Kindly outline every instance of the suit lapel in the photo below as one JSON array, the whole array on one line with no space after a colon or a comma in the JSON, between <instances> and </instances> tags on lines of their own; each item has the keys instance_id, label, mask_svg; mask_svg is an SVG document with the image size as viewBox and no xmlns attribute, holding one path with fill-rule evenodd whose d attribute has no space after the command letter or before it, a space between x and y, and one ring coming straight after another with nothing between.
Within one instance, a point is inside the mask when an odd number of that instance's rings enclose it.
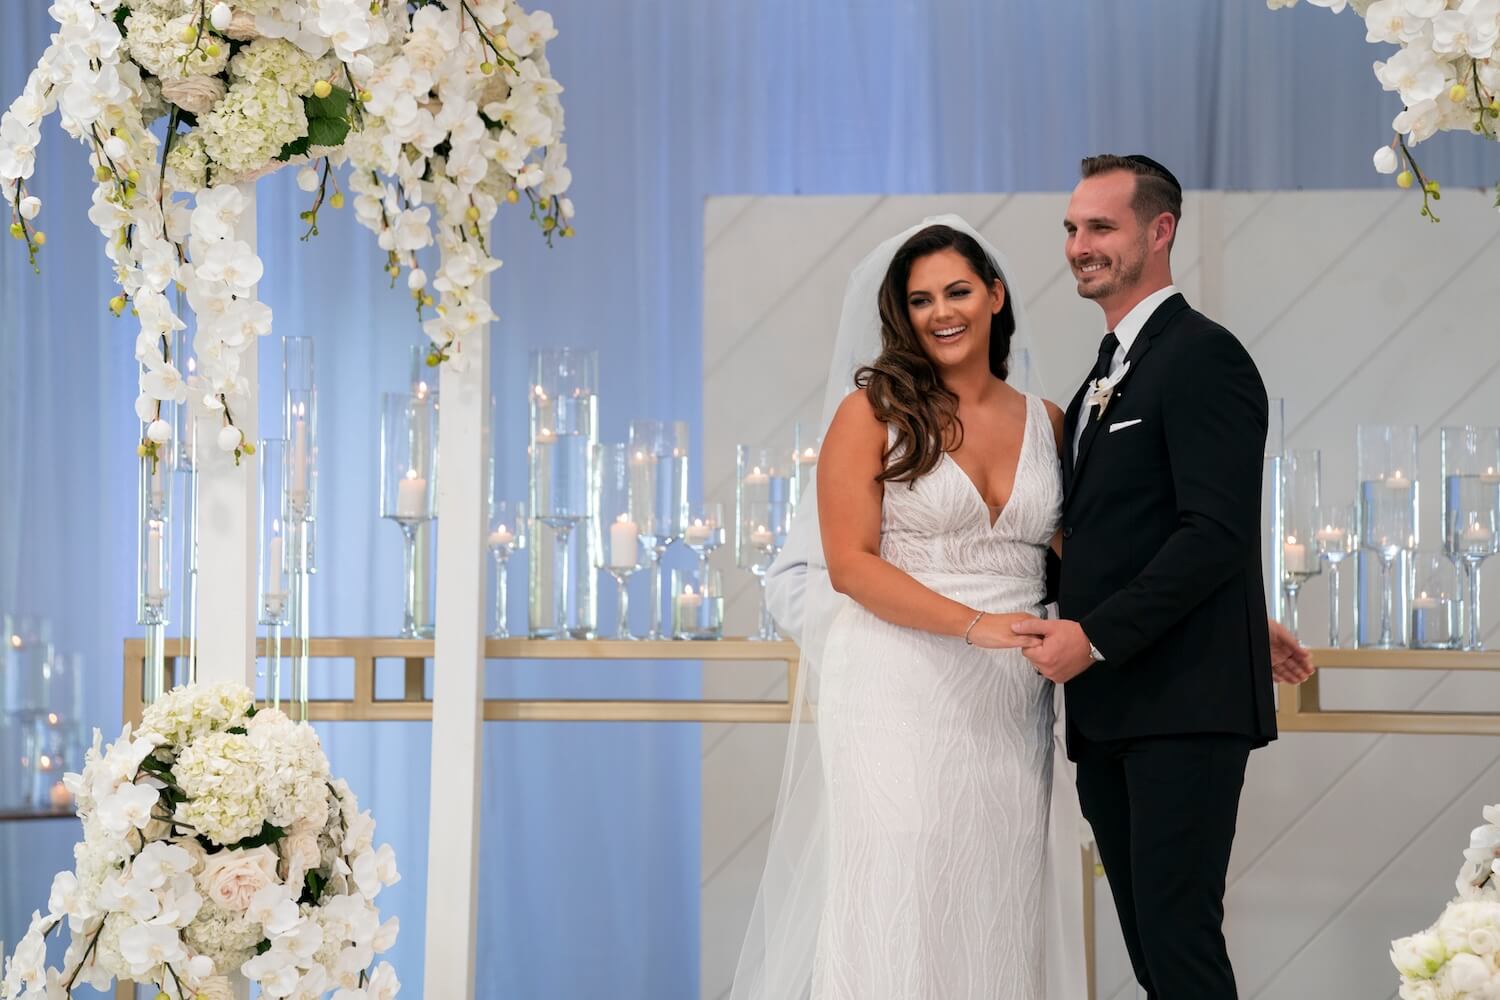
<instances>
[{"instance_id":1,"label":"suit lapel","mask_svg":"<svg viewBox=\"0 0 1500 1000\"><path fill-rule=\"evenodd\" d=\"M1063 463L1063 483L1065 496L1071 489L1074 467L1074 455L1072 450L1083 401L1086 395L1089 383L1085 382L1076 392L1064 414L1064 441L1066 446L1065 459Z\"/></svg>"},{"instance_id":2,"label":"suit lapel","mask_svg":"<svg viewBox=\"0 0 1500 1000\"><path fill-rule=\"evenodd\" d=\"M1154 340L1169 324L1176 315L1188 307L1185 298L1179 293L1170 297L1155 310L1141 329L1125 359L1129 368L1114 389L1112 403L1123 397L1125 389L1139 369L1142 360L1150 349ZM1078 452L1069 483L1070 491L1082 474L1086 460L1103 420L1097 409L1085 413L1079 412L1075 418L1074 429L1078 419L1088 419L1078 446ZM1087 388L1087 382L1076 399L1080 406L1082 397Z\"/></svg>"}]
</instances>

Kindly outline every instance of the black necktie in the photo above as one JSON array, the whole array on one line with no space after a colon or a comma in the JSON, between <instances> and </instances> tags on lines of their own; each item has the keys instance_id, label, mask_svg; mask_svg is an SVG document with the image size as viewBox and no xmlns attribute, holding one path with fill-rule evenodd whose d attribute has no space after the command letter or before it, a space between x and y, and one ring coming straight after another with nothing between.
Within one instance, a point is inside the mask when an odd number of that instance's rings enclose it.
<instances>
[{"instance_id":1,"label":"black necktie","mask_svg":"<svg viewBox=\"0 0 1500 1000\"><path fill-rule=\"evenodd\" d=\"M1109 375L1114 355L1119 345L1119 340L1114 332L1109 332L1102 338L1099 348L1098 357L1091 376L1093 379L1103 378Z\"/></svg>"}]
</instances>

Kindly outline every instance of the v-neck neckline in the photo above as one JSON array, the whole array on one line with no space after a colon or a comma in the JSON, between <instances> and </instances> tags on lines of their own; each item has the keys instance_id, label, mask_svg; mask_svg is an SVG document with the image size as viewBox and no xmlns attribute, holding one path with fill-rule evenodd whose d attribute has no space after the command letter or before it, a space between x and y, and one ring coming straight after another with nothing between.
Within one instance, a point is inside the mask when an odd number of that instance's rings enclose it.
<instances>
[{"instance_id":1,"label":"v-neck neckline","mask_svg":"<svg viewBox=\"0 0 1500 1000\"><path fill-rule=\"evenodd\" d=\"M968 484L971 492L982 510L988 523L988 530L993 531L1013 503L1031 432L1032 419L1030 395L1025 395L1025 412L1022 437L1013 474L1011 490L1004 503L997 509L988 506L982 491L969 474L953 456L951 452L944 452L944 458L948 460Z\"/></svg>"}]
</instances>

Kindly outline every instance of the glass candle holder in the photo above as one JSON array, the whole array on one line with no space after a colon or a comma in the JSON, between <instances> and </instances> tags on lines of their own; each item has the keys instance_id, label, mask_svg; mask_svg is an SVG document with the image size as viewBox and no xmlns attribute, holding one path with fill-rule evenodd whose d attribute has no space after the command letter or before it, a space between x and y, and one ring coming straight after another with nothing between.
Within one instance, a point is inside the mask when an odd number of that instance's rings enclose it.
<instances>
[{"instance_id":1,"label":"glass candle holder","mask_svg":"<svg viewBox=\"0 0 1500 1000\"><path fill-rule=\"evenodd\" d=\"M778 637L765 594L765 575L784 544L790 525L793 507L793 475L783 449L739 445L737 449L736 480L736 524L735 549L737 564L754 575L760 586L759 624L751 639L768 641Z\"/></svg>"},{"instance_id":2,"label":"glass candle holder","mask_svg":"<svg viewBox=\"0 0 1500 1000\"><path fill-rule=\"evenodd\" d=\"M530 427L528 510L538 527L531 539L529 603L530 635L540 638L580 638L592 635L595 627L596 593L589 523L593 502L593 449L598 440L598 353L572 347L531 352Z\"/></svg>"},{"instance_id":3,"label":"glass candle holder","mask_svg":"<svg viewBox=\"0 0 1500 1000\"><path fill-rule=\"evenodd\" d=\"M419 526L434 519L438 462L437 436L438 432L437 410L434 397L403 393L384 393L382 401L381 436L381 475L380 516L396 523L402 532L404 545L404 608L401 635L408 638L420 637L417 580L416 535Z\"/></svg>"},{"instance_id":4,"label":"glass candle holder","mask_svg":"<svg viewBox=\"0 0 1500 1000\"><path fill-rule=\"evenodd\" d=\"M714 502L690 503L683 535L683 542L698 558L700 575L707 572L710 556L725 543L727 535L722 503Z\"/></svg>"},{"instance_id":5,"label":"glass candle holder","mask_svg":"<svg viewBox=\"0 0 1500 1000\"><path fill-rule=\"evenodd\" d=\"M510 560L514 553L526 548L528 520L523 502L497 500L490 503L489 530L486 543L495 568L495 588L494 625L489 635L493 638L509 638L508 619L508 576Z\"/></svg>"},{"instance_id":6,"label":"glass candle holder","mask_svg":"<svg viewBox=\"0 0 1500 1000\"><path fill-rule=\"evenodd\" d=\"M810 422L800 421L795 425L792 464L794 472L794 505L799 505L810 496L822 443L821 424Z\"/></svg>"},{"instance_id":7,"label":"glass candle holder","mask_svg":"<svg viewBox=\"0 0 1500 1000\"><path fill-rule=\"evenodd\" d=\"M723 638L724 597L722 579L718 570L711 569L705 574L695 571L673 570L671 574L670 595L672 636L677 639L694 640L711 640Z\"/></svg>"},{"instance_id":8,"label":"glass candle holder","mask_svg":"<svg viewBox=\"0 0 1500 1000\"><path fill-rule=\"evenodd\" d=\"M689 430L685 421L633 420L630 425L628 442L631 484L631 513L640 530L649 560L650 578L649 639L662 638L662 557L673 543L684 537L687 521L687 506Z\"/></svg>"},{"instance_id":9,"label":"glass candle holder","mask_svg":"<svg viewBox=\"0 0 1500 1000\"><path fill-rule=\"evenodd\" d=\"M1342 564L1358 550L1357 514L1352 504L1324 505L1318 509L1315 522L1318 526L1313 536L1318 556L1329 566L1329 625L1328 644L1332 649L1340 646L1340 624L1341 582L1340 577Z\"/></svg>"},{"instance_id":10,"label":"glass candle holder","mask_svg":"<svg viewBox=\"0 0 1500 1000\"><path fill-rule=\"evenodd\" d=\"M1283 462L1283 503L1282 586L1285 597L1284 610L1284 623L1294 635L1298 634L1298 600L1302 584L1322 571L1315 539L1321 484L1321 455L1317 449L1296 449L1288 453Z\"/></svg>"},{"instance_id":11,"label":"glass candle holder","mask_svg":"<svg viewBox=\"0 0 1500 1000\"><path fill-rule=\"evenodd\" d=\"M1460 612L1459 581L1454 564L1444 555L1423 553L1416 556L1416 591L1410 602L1410 644L1413 649L1454 649L1462 645L1462 626Z\"/></svg>"},{"instance_id":12,"label":"glass candle holder","mask_svg":"<svg viewBox=\"0 0 1500 1000\"><path fill-rule=\"evenodd\" d=\"M1500 547L1500 428L1466 426L1441 428L1441 459L1443 479L1442 512L1445 552L1462 570L1466 584L1463 605L1465 632L1462 647L1469 650L1482 650L1480 570L1482 563Z\"/></svg>"},{"instance_id":13,"label":"glass candle holder","mask_svg":"<svg viewBox=\"0 0 1500 1000\"><path fill-rule=\"evenodd\" d=\"M642 567L644 551L639 523L635 519L633 497L634 478L629 445L612 443L595 447L595 467L597 507L593 523L598 536L593 546L596 567L608 573L615 582L617 603L615 639L632 639L628 621L628 580Z\"/></svg>"},{"instance_id":14,"label":"glass candle holder","mask_svg":"<svg viewBox=\"0 0 1500 1000\"><path fill-rule=\"evenodd\" d=\"M1397 586L1394 564L1414 551L1418 543L1418 491L1416 477L1418 466L1418 435L1416 426L1359 425L1356 432L1356 450L1361 543L1379 561L1379 615L1361 615L1361 620L1378 620L1379 627L1360 644L1384 648L1402 645L1407 597L1405 588Z\"/></svg>"}]
</instances>

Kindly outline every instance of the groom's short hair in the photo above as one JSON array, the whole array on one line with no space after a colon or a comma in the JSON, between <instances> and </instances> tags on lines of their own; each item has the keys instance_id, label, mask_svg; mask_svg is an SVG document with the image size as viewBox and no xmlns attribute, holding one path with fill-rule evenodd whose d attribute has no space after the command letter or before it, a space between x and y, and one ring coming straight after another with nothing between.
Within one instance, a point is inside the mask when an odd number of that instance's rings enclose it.
<instances>
[{"instance_id":1,"label":"groom's short hair","mask_svg":"<svg viewBox=\"0 0 1500 1000\"><path fill-rule=\"evenodd\" d=\"M1151 158L1138 154L1126 156L1102 154L1084 158L1081 163L1081 178L1087 178L1113 171L1124 171L1136 175L1136 186L1131 206L1141 222L1147 222L1163 213L1170 213L1176 222L1181 220L1182 188L1176 177L1164 166Z\"/></svg>"}]
</instances>

